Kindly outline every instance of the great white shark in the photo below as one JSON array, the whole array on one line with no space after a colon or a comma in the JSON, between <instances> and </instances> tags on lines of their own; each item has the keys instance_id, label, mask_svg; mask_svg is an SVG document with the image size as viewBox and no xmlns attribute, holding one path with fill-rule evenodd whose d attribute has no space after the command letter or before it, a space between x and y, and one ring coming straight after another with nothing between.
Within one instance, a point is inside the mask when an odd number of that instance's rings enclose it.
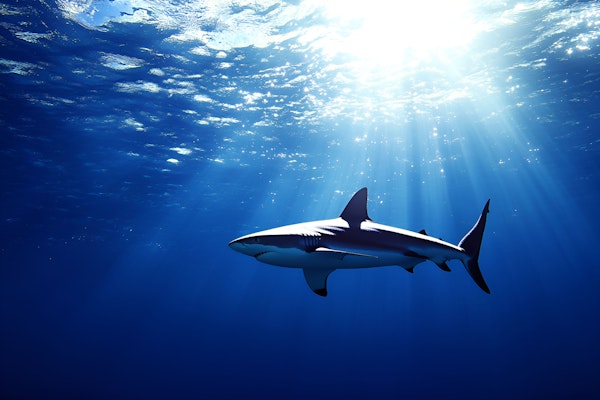
<instances>
[{"instance_id":1,"label":"great white shark","mask_svg":"<svg viewBox=\"0 0 600 400\"><path fill-rule=\"evenodd\" d=\"M337 269L365 268L396 265L412 273L415 266L427 260L431 261L444 271L451 271L446 262L455 259L460 260L475 283L486 293L490 291L481 273L478 261L490 200L488 199L478 220L472 228L456 246L452 244L430 236L423 230L416 232L376 223L369 218L367 210L367 188L362 188L352 197L339 217L334 219L315 221L283 226L243 236L230 242L229 246L234 250L253 257L260 262L277 266L303 269L305 279L311 289L320 296L327 296L327 280L330 274Z\"/></svg>"}]
</instances>

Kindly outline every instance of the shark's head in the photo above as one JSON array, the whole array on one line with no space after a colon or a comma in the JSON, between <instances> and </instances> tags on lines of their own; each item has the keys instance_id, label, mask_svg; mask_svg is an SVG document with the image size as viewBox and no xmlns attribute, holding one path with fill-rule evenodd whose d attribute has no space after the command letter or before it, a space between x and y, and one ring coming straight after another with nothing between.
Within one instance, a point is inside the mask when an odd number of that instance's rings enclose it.
<instances>
[{"instance_id":1,"label":"shark's head","mask_svg":"<svg viewBox=\"0 0 600 400\"><path fill-rule=\"evenodd\" d=\"M273 263L275 259L279 259L298 251L308 251L307 244L309 244L306 239L300 235L291 234L285 235L279 234L275 234L265 231L244 236L230 242L229 245L232 249L246 255L252 256L258 260L268 263Z\"/></svg>"},{"instance_id":2,"label":"shark's head","mask_svg":"<svg viewBox=\"0 0 600 400\"><path fill-rule=\"evenodd\" d=\"M323 235L333 235L334 227L326 227L329 229L324 229L323 227L310 224L295 224L281 227L246 235L232 241L228 244L232 249L246 255L252 256L258 260L269 263L273 263L275 258L279 259L282 257L290 256L294 254L312 252L321 245L321 239Z\"/></svg>"}]
</instances>

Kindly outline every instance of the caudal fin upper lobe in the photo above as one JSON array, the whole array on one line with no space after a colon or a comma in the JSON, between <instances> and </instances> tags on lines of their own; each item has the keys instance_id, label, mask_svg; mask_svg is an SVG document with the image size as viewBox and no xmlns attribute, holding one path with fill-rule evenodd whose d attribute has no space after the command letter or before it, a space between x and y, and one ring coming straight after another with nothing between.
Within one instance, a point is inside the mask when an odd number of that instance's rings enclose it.
<instances>
[{"instance_id":1,"label":"caudal fin upper lobe","mask_svg":"<svg viewBox=\"0 0 600 400\"><path fill-rule=\"evenodd\" d=\"M489 206L490 200L488 199L478 220L473 227L463 238L459 243L458 246L464 249L468 257L462 261L471 277L480 288L489 294L490 290L485 281L480 270L478 262L481 244L485 228L487 215L489 212Z\"/></svg>"}]
</instances>

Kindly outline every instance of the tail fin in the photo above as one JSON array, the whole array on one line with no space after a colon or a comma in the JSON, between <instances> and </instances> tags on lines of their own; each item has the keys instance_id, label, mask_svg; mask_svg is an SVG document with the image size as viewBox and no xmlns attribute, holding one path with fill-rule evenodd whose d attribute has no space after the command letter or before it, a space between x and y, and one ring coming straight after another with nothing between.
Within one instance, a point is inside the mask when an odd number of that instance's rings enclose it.
<instances>
[{"instance_id":1,"label":"tail fin","mask_svg":"<svg viewBox=\"0 0 600 400\"><path fill-rule=\"evenodd\" d=\"M468 257L468 258L462 261L471 277L480 288L489 294L490 291L481 273L478 262L479 253L485 227L487 214L489 211L489 206L490 200L488 199L478 220L471 230L465 235L458 245L459 247L463 248Z\"/></svg>"}]
</instances>

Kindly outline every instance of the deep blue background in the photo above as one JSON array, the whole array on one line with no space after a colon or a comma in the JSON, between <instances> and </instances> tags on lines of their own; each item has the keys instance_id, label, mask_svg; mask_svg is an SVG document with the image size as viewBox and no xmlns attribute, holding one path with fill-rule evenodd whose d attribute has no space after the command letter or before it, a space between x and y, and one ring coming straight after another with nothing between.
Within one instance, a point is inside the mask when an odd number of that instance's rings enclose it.
<instances>
[{"instance_id":1,"label":"deep blue background","mask_svg":"<svg viewBox=\"0 0 600 400\"><path fill-rule=\"evenodd\" d=\"M0 234L0 398L499 398L597 398L600 394L599 262L597 252L600 191L599 130L600 71L597 42L587 53L567 59L546 54L545 67L509 70L527 92L510 99L511 108L465 100L439 106L435 125L427 116L414 115L401 124L357 125L350 119L295 124L294 115L282 113L279 124L258 128L256 136L236 136L237 125L197 125L198 115L218 115L218 107L167 93L119 93L116 84L148 79L149 67L205 74L198 85L210 92L223 83L212 71L217 60L207 57L189 63L156 55L162 51L185 54L189 48L162 40L169 34L150 27L114 24L107 32L89 30L64 19L54 8L32 2L24 15L2 15L0 58L37 65L30 74L17 74L4 63L0 80ZM269 267L230 250L226 243L243 234L284 224L338 216L353 192L363 186L369 186L369 215L377 222L431 233L456 244L477 218L487 198L493 199L479 264L493 294L487 295L477 288L459 263L451 263L452 273L444 273L431 264L420 265L412 275L397 267L334 272L328 281L329 297L320 299L307 288L300 270ZM267 90L248 78L265 66L258 62L269 49L242 48L245 60L228 73L238 84ZM98 54L119 53L145 60L143 68L119 71L98 64ZM31 31L47 29L62 33L52 43L23 41L13 31L25 19ZM539 58L536 47L516 52L503 47L497 62L510 66ZM250 127L263 111L249 109L227 114ZM304 109L303 96L289 87L271 89ZM123 122L131 117L145 126L139 132ZM170 148L185 147L195 150L187 159ZM312 67L293 52L285 61ZM433 125L446 140L437 142L428 135ZM170 156L182 161L177 165L166 162ZM195 109L197 116L180 112ZM368 134L368 141L353 140Z\"/></svg>"}]
</instances>

